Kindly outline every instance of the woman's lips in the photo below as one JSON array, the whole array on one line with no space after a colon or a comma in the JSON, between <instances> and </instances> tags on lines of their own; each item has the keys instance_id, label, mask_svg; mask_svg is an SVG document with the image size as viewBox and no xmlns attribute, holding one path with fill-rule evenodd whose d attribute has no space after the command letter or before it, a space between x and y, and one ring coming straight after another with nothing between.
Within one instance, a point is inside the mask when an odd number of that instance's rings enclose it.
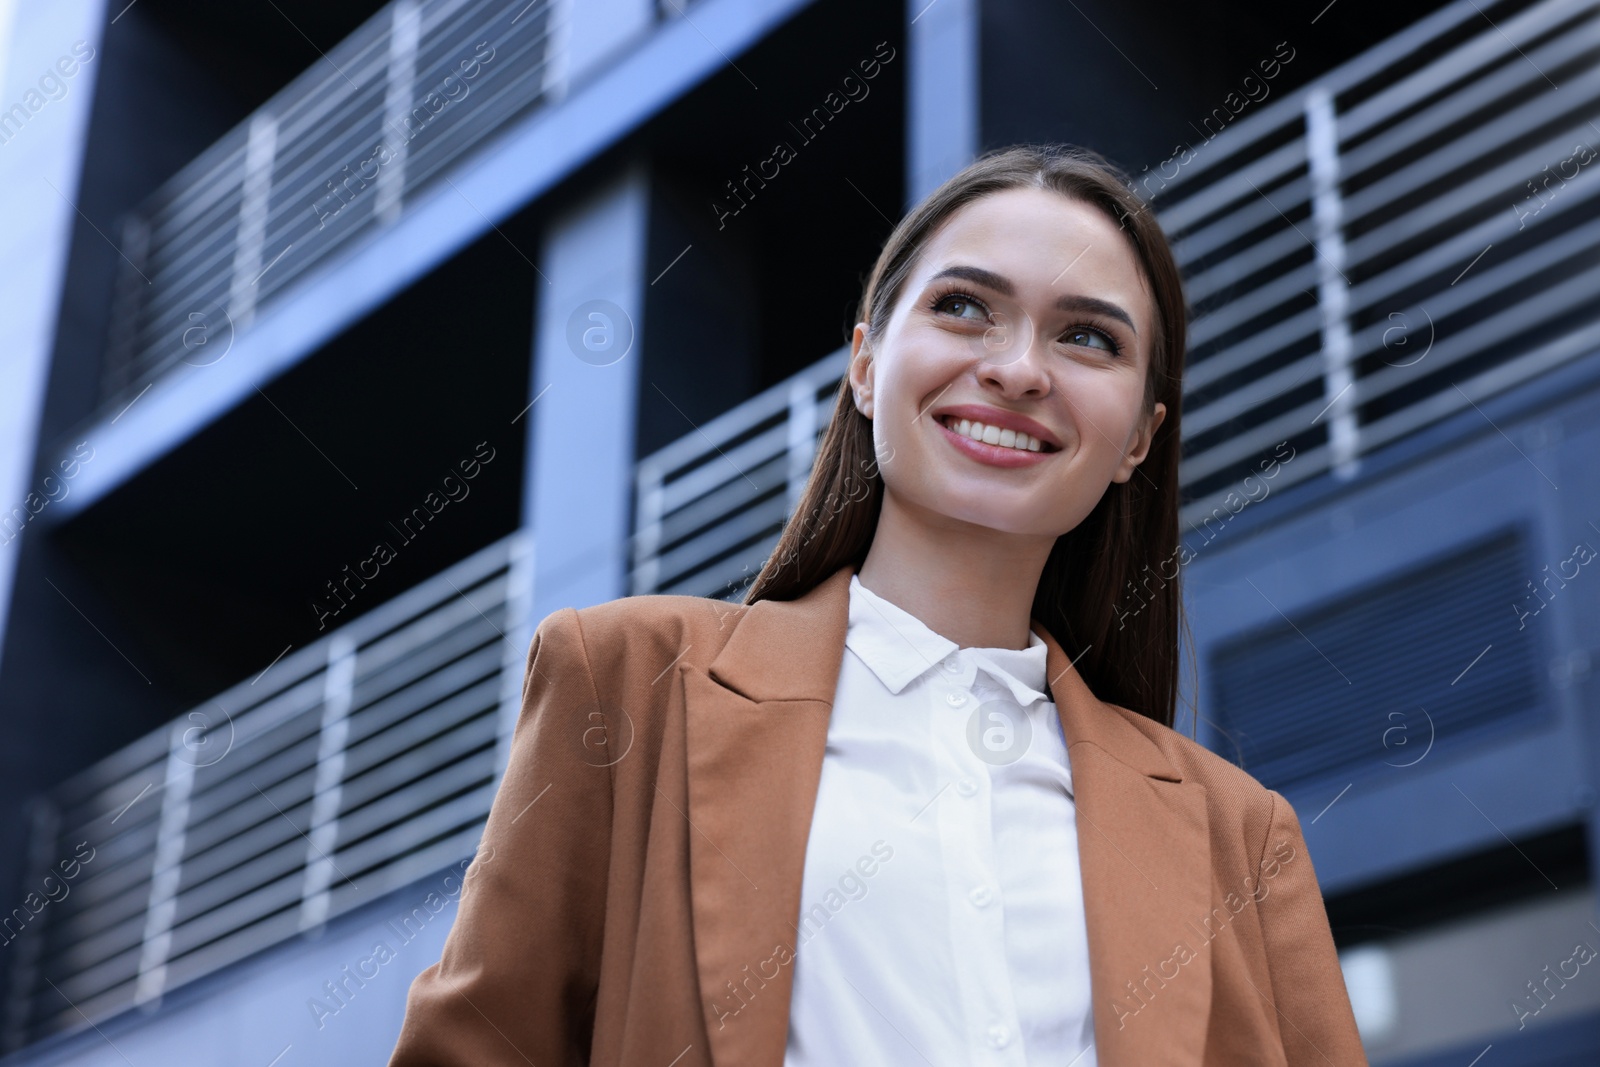
<instances>
[{"instance_id":1,"label":"woman's lips","mask_svg":"<svg viewBox=\"0 0 1600 1067\"><path fill-rule=\"evenodd\" d=\"M1008 468L1028 467L1044 461L1056 453L1043 451L1035 452L998 445L991 445L968 437L951 430L938 419L932 419L938 430L958 449L977 461L994 466Z\"/></svg>"}]
</instances>

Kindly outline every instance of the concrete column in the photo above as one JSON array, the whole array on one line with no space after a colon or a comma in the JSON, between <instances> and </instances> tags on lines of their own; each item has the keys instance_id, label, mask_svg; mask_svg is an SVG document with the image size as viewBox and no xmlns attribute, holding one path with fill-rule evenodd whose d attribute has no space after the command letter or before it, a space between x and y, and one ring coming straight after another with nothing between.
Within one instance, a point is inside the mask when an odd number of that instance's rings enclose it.
<instances>
[{"instance_id":1,"label":"concrete column","mask_svg":"<svg viewBox=\"0 0 1600 1067\"><path fill-rule=\"evenodd\" d=\"M531 407L527 412L529 444L523 524L533 532L533 623L562 606L582 607L625 595L640 359L638 347L644 298L649 182L643 163L634 164L555 218L547 228L539 257L544 280L538 297Z\"/></svg>"},{"instance_id":2,"label":"concrete column","mask_svg":"<svg viewBox=\"0 0 1600 1067\"><path fill-rule=\"evenodd\" d=\"M553 92L563 97L574 82L580 83L640 36L651 31L656 23L655 0L557 0L553 29L555 40L554 55L559 66L552 74ZM663 13L670 18L692 0L661 0Z\"/></svg>"},{"instance_id":3,"label":"concrete column","mask_svg":"<svg viewBox=\"0 0 1600 1067\"><path fill-rule=\"evenodd\" d=\"M978 74L979 54L979 24L977 0L908 0L907 67L907 206L914 204L971 161L979 148Z\"/></svg>"},{"instance_id":4,"label":"concrete column","mask_svg":"<svg viewBox=\"0 0 1600 1067\"><path fill-rule=\"evenodd\" d=\"M4 634L22 532L41 523L34 516L66 492L58 470L34 470L36 445L55 335L66 262L77 218L75 207L87 126L98 71L104 11L102 0L63 0L59 3L29 4L0 0L0 188L6 189L6 224L0 231L0 269L8 281L0 290L0 520L0 604L0 637Z\"/></svg>"}]
</instances>

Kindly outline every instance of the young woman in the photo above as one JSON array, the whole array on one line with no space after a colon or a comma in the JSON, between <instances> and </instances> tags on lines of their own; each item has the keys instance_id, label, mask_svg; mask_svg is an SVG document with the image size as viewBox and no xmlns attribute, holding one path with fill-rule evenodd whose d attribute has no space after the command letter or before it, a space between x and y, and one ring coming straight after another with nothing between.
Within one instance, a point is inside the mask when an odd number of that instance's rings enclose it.
<instances>
[{"instance_id":1,"label":"young woman","mask_svg":"<svg viewBox=\"0 0 1600 1067\"><path fill-rule=\"evenodd\" d=\"M1158 224L1121 175L1092 154L1062 146L1020 146L983 157L931 194L890 235L862 295L849 367L804 498L740 606L685 596L644 596L548 615L534 635L512 755L440 961L415 979L392 1065L549 1064L799 1067L826 1064L1293 1064L1365 1064L1327 919L1295 813L1282 797L1172 728L1177 690L1179 427L1186 314L1178 271Z\"/></svg>"}]
</instances>

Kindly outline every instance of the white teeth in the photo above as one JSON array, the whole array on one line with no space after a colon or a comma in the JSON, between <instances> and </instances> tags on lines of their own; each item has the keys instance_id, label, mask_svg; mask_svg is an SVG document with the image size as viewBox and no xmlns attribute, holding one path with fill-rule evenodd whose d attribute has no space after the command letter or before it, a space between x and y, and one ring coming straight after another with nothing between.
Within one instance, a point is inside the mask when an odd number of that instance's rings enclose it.
<instances>
[{"instance_id":1,"label":"white teeth","mask_svg":"<svg viewBox=\"0 0 1600 1067\"><path fill-rule=\"evenodd\" d=\"M990 444L1036 452L1042 451L1042 446L1040 440L1022 432L981 423L966 419L959 420L948 416L943 419L943 424L948 428L964 436Z\"/></svg>"}]
</instances>

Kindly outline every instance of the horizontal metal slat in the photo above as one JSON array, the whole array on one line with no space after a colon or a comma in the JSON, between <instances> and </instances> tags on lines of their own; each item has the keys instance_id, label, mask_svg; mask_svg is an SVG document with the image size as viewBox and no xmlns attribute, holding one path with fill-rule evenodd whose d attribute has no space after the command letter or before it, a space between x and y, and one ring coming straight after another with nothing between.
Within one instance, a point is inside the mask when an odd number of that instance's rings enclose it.
<instances>
[{"instance_id":1,"label":"horizontal metal slat","mask_svg":"<svg viewBox=\"0 0 1600 1067\"><path fill-rule=\"evenodd\" d=\"M344 780L348 784L369 770L445 732L472 716L485 713L485 709L493 709L499 698L500 675L496 674L396 723L385 723L359 740L350 741L345 751Z\"/></svg>"}]
</instances>

